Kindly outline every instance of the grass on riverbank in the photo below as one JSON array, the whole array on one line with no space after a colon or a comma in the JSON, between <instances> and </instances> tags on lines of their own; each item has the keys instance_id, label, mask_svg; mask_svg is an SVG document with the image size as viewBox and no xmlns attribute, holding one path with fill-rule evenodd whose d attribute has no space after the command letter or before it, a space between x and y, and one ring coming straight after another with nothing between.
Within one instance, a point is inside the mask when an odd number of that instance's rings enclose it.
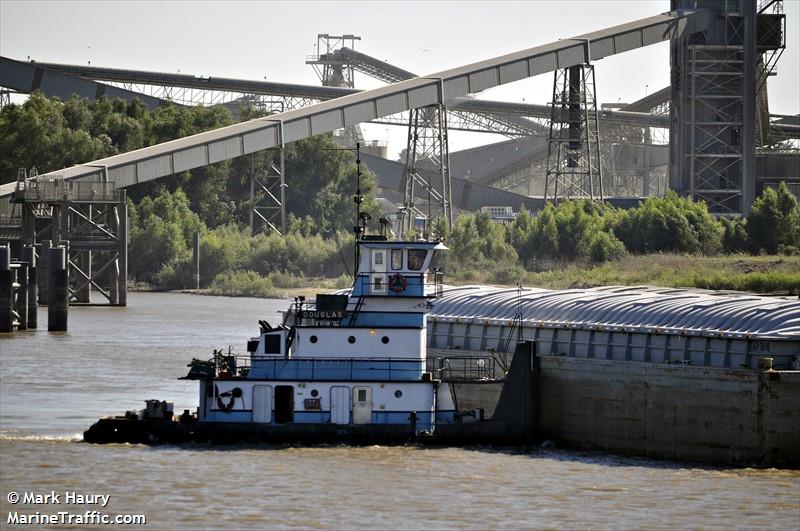
<instances>
[{"instance_id":1,"label":"grass on riverbank","mask_svg":"<svg viewBox=\"0 0 800 531\"><path fill-rule=\"evenodd\" d=\"M653 255L629 256L623 259L595 266L572 264L550 264L547 269L532 273L519 267L491 272L477 271L445 272L445 281L449 284L485 284L514 285L518 282L525 286L552 289L580 288L610 285L645 285L669 287L690 287L717 290L731 290L761 293L800 294L800 256L759 256L737 255L709 257L685 255L657 254ZM297 277L281 273L273 273L265 278L252 271L237 271L218 275L206 293L214 295L286 298L301 295L312 296L316 293L349 287L352 279L344 275L336 279Z\"/></svg>"},{"instance_id":2,"label":"grass on riverbank","mask_svg":"<svg viewBox=\"0 0 800 531\"><path fill-rule=\"evenodd\" d=\"M700 256L660 254L653 255L629 256L623 259L594 266L566 265L539 272L522 272L520 281L523 285L554 289L589 287L607 285L646 285L670 287L690 287L717 290L749 291L759 293L800 293L800 256L758 256L736 255L710 257ZM492 275L487 275L484 281L492 282Z\"/></svg>"},{"instance_id":3,"label":"grass on riverbank","mask_svg":"<svg viewBox=\"0 0 800 531\"><path fill-rule=\"evenodd\" d=\"M260 275L253 271L247 270L222 273L216 277L209 288L205 293L215 295L273 298L288 298L300 295L313 295L319 291L326 292L351 286L351 279L345 275L332 279L313 277L299 277L281 273L273 273L266 277Z\"/></svg>"}]
</instances>

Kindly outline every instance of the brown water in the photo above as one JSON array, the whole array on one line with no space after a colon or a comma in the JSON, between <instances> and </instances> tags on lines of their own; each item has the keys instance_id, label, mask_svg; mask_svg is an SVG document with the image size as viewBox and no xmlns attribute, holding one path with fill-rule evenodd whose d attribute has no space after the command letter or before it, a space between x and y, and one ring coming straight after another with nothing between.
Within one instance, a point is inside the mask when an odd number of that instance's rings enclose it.
<instances>
[{"instance_id":1,"label":"brown water","mask_svg":"<svg viewBox=\"0 0 800 531\"><path fill-rule=\"evenodd\" d=\"M78 513L96 509L108 514L145 514L150 529L333 528L594 528L598 529L669 528L800 529L800 472L783 470L725 469L561 450L500 451L484 449L430 449L413 447L307 448L96 446L80 442L80 433L100 416L142 407L145 398L173 399L177 409L195 406L195 383L177 381L191 357L208 358L212 349L232 346L242 353L246 339L257 331L257 319L275 319L275 312L287 304L283 301L133 293L128 308L71 308L69 333L26 332L0 338L0 528L6 528L9 513L28 514L67 511ZM51 493L110 494L109 506L10 504L8 493Z\"/></svg>"}]
</instances>

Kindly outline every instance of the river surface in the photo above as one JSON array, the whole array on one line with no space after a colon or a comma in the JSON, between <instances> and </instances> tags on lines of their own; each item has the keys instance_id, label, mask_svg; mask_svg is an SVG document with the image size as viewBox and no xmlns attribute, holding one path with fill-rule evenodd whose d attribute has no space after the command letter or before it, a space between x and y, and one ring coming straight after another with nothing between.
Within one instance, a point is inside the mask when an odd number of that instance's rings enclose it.
<instances>
[{"instance_id":1,"label":"river surface","mask_svg":"<svg viewBox=\"0 0 800 531\"><path fill-rule=\"evenodd\" d=\"M128 308L71 307L68 333L46 332L46 308L40 308L41 330L0 337L0 530L9 527L9 515L51 514L61 511L82 515L93 510L109 515L145 515L147 524L138 529L351 528L432 529L467 528L633 529L654 528L800 529L800 471L722 468L553 449L508 450L400 447L263 448L259 447L149 447L134 445L91 445L81 442L81 432L101 416L142 408L144 398L174 400L176 411L196 407L196 382L178 381L192 357L210 358L212 349L232 347L241 354L250 335L257 335L257 319L276 320L287 301L195 296L186 294L130 293ZM12 493L48 494L55 491L58 503L9 502ZM70 492L110 496L105 507L66 499Z\"/></svg>"}]
</instances>

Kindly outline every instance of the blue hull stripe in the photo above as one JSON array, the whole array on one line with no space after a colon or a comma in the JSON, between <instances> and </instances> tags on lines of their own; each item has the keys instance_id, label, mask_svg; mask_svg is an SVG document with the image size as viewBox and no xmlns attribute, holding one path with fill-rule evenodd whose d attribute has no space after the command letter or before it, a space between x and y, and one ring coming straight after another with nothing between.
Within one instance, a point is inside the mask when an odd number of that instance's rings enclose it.
<instances>
[{"instance_id":1,"label":"blue hull stripe","mask_svg":"<svg viewBox=\"0 0 800 531\"><path fill-rule=\"evenodd\" d=\"M226 412L221 410L210 410L205 416L204 421L213 422L233 422L252 423L252 410L238 410ZM399 412L373 411L371 424L379 425L383 424L390 425L409 425L411 421L411 411ZM330 411L317 412L303 411L296 411L294 415L294 423L301 424L330 424ZM428 412L417 412L417 428L422 431L431 429L432 414ZM451 423L455 417L455 411L437 411L436 418L438 423ZM277 425L273 422L269 425Z\"/></svg>"}]
</instances>

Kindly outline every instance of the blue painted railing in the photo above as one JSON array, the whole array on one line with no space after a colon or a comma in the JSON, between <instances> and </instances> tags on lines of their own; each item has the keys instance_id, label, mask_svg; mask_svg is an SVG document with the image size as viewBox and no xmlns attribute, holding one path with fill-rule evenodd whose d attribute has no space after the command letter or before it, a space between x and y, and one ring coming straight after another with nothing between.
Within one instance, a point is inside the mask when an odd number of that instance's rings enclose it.
<instances>
[{"instance_id":1,"label":"blue painted railing","mask_svg":"<svg viewBox=\"0 0 800 531\"><path fill-rule=\"evenodd\" d=\"M376 359L369 358L359 359L306 358L252 358L248 374L248 379L303 380L340 380L344 381L369 380L392 381L416 381L420 380L425 369L425 361L421 360L388 359L384 358Z\"/></svg>"}]
</instances>

